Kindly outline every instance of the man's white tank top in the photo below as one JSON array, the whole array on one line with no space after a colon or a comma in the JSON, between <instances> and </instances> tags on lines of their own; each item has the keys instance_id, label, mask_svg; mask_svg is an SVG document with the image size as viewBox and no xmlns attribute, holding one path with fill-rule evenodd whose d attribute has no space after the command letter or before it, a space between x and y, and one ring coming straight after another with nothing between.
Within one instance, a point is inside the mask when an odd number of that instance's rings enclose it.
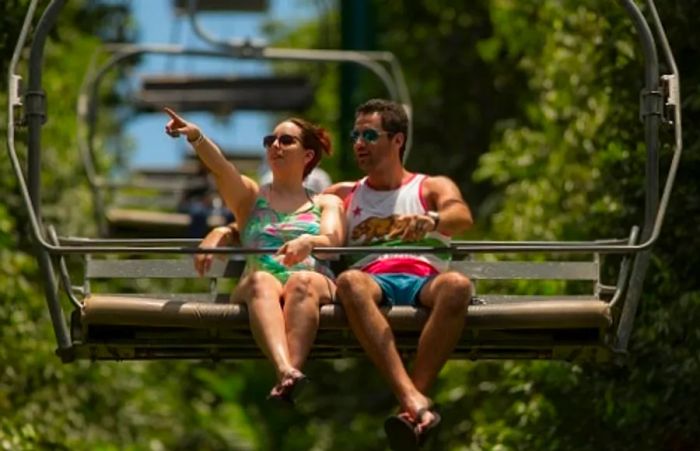
<instances>
[{"instance_id":1,"label":"man's white tank top","mask_svg":"<svg viewBox=\"0 0 700 451\"><path fill-rule=\"evenodd\" d=\"M367 177L359 180L345 202L348 227L348 245L353 246L376 246L380 247L419 246L443 247L449 245L449 237L437 232L431 232L419 240L404 240L400 238L405 222L399 218L404 215L427 214L428 208L422 194L422 186L427 176L423 174L414 174L396 190L375 190L367 182ZM449 255L413 254L369 254L359 257L349 256L357 260L351 266L369 273L397 273L429 276L446 270L449 263Z\"/></svg>"}]
</instances>

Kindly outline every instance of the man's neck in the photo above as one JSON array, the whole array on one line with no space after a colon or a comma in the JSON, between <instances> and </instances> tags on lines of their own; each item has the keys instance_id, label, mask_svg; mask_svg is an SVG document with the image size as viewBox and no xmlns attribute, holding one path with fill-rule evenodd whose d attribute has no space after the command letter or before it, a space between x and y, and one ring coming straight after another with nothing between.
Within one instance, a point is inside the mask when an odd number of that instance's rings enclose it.
<instances>
[{"instance_id":1,"label":"man's neck","mask_svg":"<svg viewBox=\"0 0 700 451\"><path fill-rule=\"evenodd\" d=\"M391 171L377 171L367 174L367 182L369 186L376 190L393 190L399 188L412 174L404 169L401 165Z\"/></svg>"}]
</instances>

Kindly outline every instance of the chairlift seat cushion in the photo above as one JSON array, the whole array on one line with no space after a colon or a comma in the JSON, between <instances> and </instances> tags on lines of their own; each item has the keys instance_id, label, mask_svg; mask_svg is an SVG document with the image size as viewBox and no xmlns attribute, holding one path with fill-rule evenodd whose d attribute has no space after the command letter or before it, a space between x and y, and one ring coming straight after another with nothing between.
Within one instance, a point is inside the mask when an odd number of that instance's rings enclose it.
<instances>
[{"instance_id":1,"label":"chairlift seat cushion","mask_svg":"<svg viewBox=\"0 0 700 451\"><path fill-rule=\"evenodd\" d=\"M202 301L176 300L166 298L96 295L86 298L81 314L81 321L84 327L92 325L110 325L152 327L215 328L222 329L249 328L246 306L238 304L225 304ZM475 305L469 305L464 325L469 329L521 329L606 328L612 324L612 317L608 303L593 298L586 300L551 300ZM421 331L429 315L426 309L407 306L396 306L382 309L394 330ZM347 322L341 305L333 304L321 307L320 329L348 329Z\"/></svg>"}]
</instances>

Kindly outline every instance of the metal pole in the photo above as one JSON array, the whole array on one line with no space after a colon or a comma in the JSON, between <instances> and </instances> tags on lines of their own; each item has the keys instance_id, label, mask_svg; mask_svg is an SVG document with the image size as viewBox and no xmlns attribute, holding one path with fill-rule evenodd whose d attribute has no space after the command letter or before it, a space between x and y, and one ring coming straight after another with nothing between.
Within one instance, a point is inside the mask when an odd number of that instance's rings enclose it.
<instances>
[{"instance_id":1,"label":"metal pole","mask_svg":"<svg viewBox=\"0 0 700 451\"><path fill-rule=\"evenodd\" d=\"M359 176L359 171L355 164L352 149L345 137L349 136L354 122L354 111L357 104L357 100L354 95L359 87L360 75L356 68L343 63L340 67L339 95L340 107L339 125L340 135L343 140L340 157L340 167L345 175ZM340 1L341 15L341 48L345 50L370 50L369 34L367 25L368 11L369 6L366 0Z\"/></svg>"},{"instance_id":2,"label":"metal pole","mask_svg":"<svg viewBox=\"0 0 700 451\"><path fill-rule=\"evenodd\" d=\"M49 32L54 25L64 4L65 0L53 0L46 9L38 23L31 49L29 63L28 89L26 95L26 120L28 128L28 189L34 215L38 218L38 226L41 227L41 194L40 190L41 160L40 156L41 138L41 128L45 122L46 116L45 94L42 88L42 69L44 49ZM71 344L66 321L60 305L58 294L58 288L50 255L39 243L35 241L35 250L43 280L43 285L51 319L57 341L59 354L65 355Z\"/></svg>"},{"instance_id":3,"label":"metal pole","mask_svg":"<svg viewBox=\"0 0 700 451\"><path fill-rule=\"evenodd\" d=\"M654 220L659 202L659 166L658 161L659 155L659 130L661 110L663 106L663 98L660 93L658 57L653 35L643 15L635 3L631 0L624 0L623 5L631 17L640 39L645 59L645 88L642 100L642 112L645 130L645 139L647 150L647 159L645 168L646 188L644 220L641 237L642 241L648 240L652 235ZM651 254L651 250L645 250L635 256L629 287L620 317L617 333L616 347L622 351L626 351L640 299L645 275L648 268ZM660 100L661 105L655 104Z\"/></svg>"}]
</instances>

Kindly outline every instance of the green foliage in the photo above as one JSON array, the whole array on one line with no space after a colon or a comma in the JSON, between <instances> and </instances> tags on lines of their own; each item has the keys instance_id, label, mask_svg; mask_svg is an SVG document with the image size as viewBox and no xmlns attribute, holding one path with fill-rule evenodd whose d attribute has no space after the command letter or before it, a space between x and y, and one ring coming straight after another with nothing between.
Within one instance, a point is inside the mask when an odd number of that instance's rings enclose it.
<instances>
[{"instance_id":1,"label":"green foliage","mask_svg":"<svg viewBox=\"0 0 700 451\"><path fill-rule=\"evenodd\" d=\"M515 68L512 60L505 59L498 39L494 39L494 25L490 19L490 1L455 2L447 0L432 0L417 2L374 2L377 13L377 48L394 52L403 66L412 100L414 112L414 146L408 162L409 169L435 174L445 174L454 179L471 203L475 204L484 197L489 188L488 183L475 183L471 176L475 169L480 155L487 151L496 126L501 121L515 116L521 100L527 96L524 74Z\"/></svg>"},{"instance_id":2,"label":"green foliage","mask_svg":"<svg viewBox=\"0 0 700 451\"><path fill-rule=\"evenodd\" d=\"M587 231L579 225L578 213L593 209L598 220L619 216L621 207L620 200L613 198L603 183L605 162L616 161L631 153L637 159L643 156L634 139L620 134L614 124L629 123L636 113L630 106L630 92L615 89L615 78L623 71L633 77L636 73L628 69L634 57L629 41L632 31L619 10L608 12L607 17L596 14L594 7L577 6L576 2L549 2L542 6L529 3L495 2L494 37L512 55L518 55L518 67L531 75L527 81L534 99L524 106L522 124L507 123L503 125L502 138L492 144L490 151L482 156L475 177L479 180L488 180L505 189L495 191L489 203L491 208L481 211L481 217L493 222L492 232L503 239L584 239ZM615 57L615 67L607 66L612 51ZM538 39L518 39L533 33ZM613 43L615 50L610 49L609 37L618 40ZM615 29L612 23L624 23ZM532 21L517 20L528 16Z\"/></svg>"},{"instance_id":3,"label":"green foliage","mask_svg":"<svg viewBox=\"0 0 700 451\"><path fill-rule=\"evenodd\" d=\"M637 105L642 76L631 26L620 9L606 8L607 3L549 2L492 2L493 37L479 50L490 58L499 51L526 73L532 98L520 105L522 113L500 125L500 135L481 158L476 177L497 187L483 205L479 217L489 222L485 230L499 239L583 239L626 235L625 225L641 222L644 149ZM692 410L699 400L698 390L687 383L698 378L697 336L698 282L688 271L697 263L696 225L699 216L697 184L690 181L690 174L697 173L697 156L686 151L670 213L649 274L631 343L629 362L623 367L583 367L550 363L454 365L445 372L446 387L437 394L458 393L448 417L446 448L465 449L693 449L695 432L700 426ZM694 20L673 14L675 7L660 3L678 59L698 45L680 32ZM686 99L695 99L698 70L682 64ZM698 111L691 101L685 100L686 125ZM696 131L686 128L684 141L695 147ZM666 145L663 155L666 169L670 150Z\"/></svg>"}]
</instances>

